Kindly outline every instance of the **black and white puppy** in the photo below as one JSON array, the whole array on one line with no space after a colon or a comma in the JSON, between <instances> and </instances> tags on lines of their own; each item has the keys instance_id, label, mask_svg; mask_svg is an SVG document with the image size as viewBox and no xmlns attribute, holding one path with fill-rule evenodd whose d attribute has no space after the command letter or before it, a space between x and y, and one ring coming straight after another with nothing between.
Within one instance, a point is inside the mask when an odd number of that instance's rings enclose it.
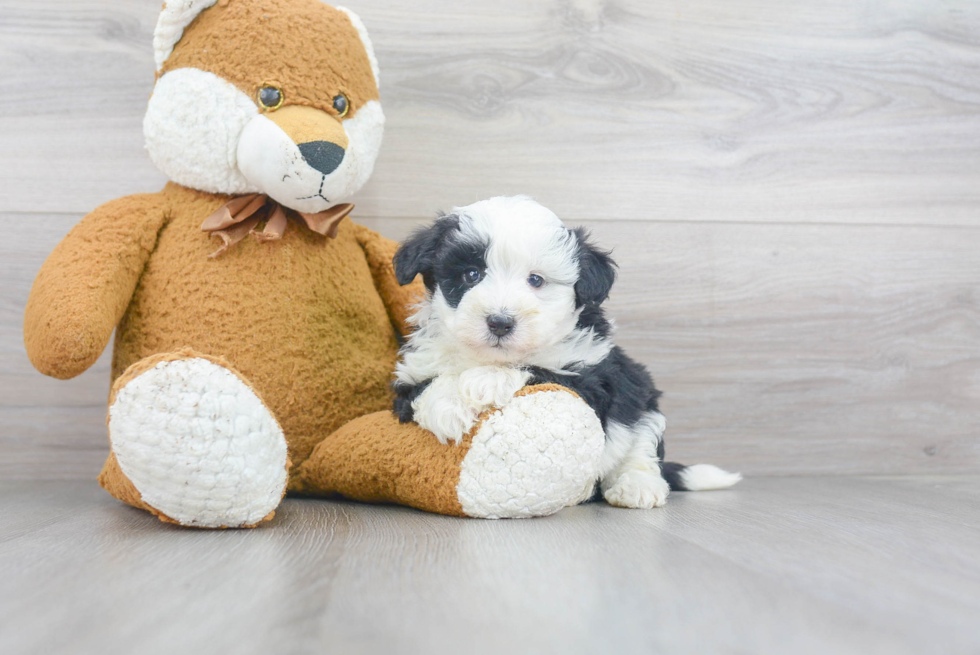
<instances>
[{"instance_id":1,"label":"black and white puppy","mask_svg":"<svg viewBox=\"0 0 980 655\"><path fill-rule=\"evenodd\" d=\"M665 420L656 403L660 394L646 368L630 358L610 340L612 328L601 307L615 281L615 264L609 254L592 246L584 229L568 230L554 213L528 197L496 197L457 209L411 236L395 254L394 265L399 284L407 284L421 273L428 293L412 320L416 328L402 349L396 371L394 410L402 422L415 421L443 443L460 440L472 427L480 413L493 406L503 407L524 385L555 382L575 391L597 413L607 437L598 475L602 496L612 505L634 508L662 507L670 489L701 490L729 487L742 477L710 465L685 466L663 462Z\"/></svg>"}]
</instances>

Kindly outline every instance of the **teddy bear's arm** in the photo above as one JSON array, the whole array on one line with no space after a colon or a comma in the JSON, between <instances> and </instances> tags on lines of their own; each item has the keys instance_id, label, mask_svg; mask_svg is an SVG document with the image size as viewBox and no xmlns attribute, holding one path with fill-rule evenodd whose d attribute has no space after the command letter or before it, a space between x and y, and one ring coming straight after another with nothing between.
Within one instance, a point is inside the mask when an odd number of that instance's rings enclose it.
<instances>
[{"instance_id":1,"label":"teddy bear's arm","mask_svg":"<svg viewBox=\"0 0 980 655\"><path fill-rule=\"evenodd\" d=\"M377 290L382 298L392 322L403 337L411 331L406 319L413 313L415 304L421 300L425 292L421 277L404 286L399 285L395 276L392 260L399 246L396 242L386 238L369 229L356 224L357 239L365 253Z\"/></svg>"},{"instance_id":2,"label":"teddy bear's arm","mask_svg":"<svg viewBox=\"0 0 980 655\"><path fill-rule=\"evenodd\" d=\"M168 206L163 194L142 194L121 198L104 204L83 218L58 245L43 264L32 287L25 312L24 329L25 347L32 363L41 373L61 379L68 379L85 371L96 361L108 343L113 330L129 304L136 285L168 214Z\"/></svg>"}]
</instances>

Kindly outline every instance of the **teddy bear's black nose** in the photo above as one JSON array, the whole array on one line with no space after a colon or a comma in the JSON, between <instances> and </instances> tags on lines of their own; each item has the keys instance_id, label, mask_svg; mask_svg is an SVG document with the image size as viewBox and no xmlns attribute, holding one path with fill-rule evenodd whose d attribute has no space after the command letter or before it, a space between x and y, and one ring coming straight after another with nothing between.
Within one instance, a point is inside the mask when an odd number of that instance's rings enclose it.
<instances>
[{"instance_id":1,"label":"teddy bear's black nose","mask_svg":"<svg viewBox=\"0 0 980 655\"><path fill-rule=\"evenodd\" d=\"M324 174L328 174L337 169L343 160L345 155L345 149L333 143L326 141L313 141L297 145L303 157L310 166Z\"/></svg>"},{"instance_id":2,"label":"teddy bear's black nose","mask_svg":"<svg viewBox=\"0 0 980 655\"><path fill-rule=\"evenodd\" d=\"M503 337L510 333L514 328L515 322L513 318L509 316L497 315L492 315L487 318L487 324L490 332L499 337Z\"/></svg>"}]
</instances>

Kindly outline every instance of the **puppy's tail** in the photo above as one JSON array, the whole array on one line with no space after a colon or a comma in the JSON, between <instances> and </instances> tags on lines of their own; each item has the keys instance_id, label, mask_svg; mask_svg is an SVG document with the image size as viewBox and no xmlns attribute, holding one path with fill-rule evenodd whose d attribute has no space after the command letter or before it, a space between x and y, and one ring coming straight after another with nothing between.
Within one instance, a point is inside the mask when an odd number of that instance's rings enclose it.
<instances>
[{"instance_id":1,"label":"puppy's tail","mask_svg":"<svg viewBox=\"0 0 980 655\"><path fill-rule=\"evenodd\" d=\"M662 475L669 485L671 490L678 491L701 491L722 489L730 487L742 480L741 474L728 472L711 464L699 464L688 466L672 462L664 462L661 466Z\"/></svg>"}]
</instances>

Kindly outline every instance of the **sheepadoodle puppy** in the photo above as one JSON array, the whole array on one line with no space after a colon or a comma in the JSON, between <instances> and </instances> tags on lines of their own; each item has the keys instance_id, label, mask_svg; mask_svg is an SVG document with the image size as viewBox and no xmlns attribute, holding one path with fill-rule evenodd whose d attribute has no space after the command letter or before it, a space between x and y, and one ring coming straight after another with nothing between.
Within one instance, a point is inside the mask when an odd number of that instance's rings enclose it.
<instances>
[{"instance_id":1,"label":"sheepadoodle puppy","mask_svg":"<svg viewBox=\"0 0 980 655\"><path fill-rule=\"evenodd\" d=\"M574 390L595 410L605 431L606 443L599 470L599 490L607 502L620 507L647 508L663 506L670 489L701 490L729 487L742 478L705 463L689 467L663 462L665 418L658 410L658 392L646 368L629 357L611 341L612 326L601 308L615 280L615 264L608 253L594 247L584 229L568 230L554 213L528 197L496 197L454 210L410 237L393 258L398 281L405 285L421 273L428 293L412 320L416 328L402 348L395 378L395 412L403 422L415 421L442 442L458 442L472 427L480 413L493 406L502 407L525 385L553 382Z\"/></svg>"}]
</instances>

